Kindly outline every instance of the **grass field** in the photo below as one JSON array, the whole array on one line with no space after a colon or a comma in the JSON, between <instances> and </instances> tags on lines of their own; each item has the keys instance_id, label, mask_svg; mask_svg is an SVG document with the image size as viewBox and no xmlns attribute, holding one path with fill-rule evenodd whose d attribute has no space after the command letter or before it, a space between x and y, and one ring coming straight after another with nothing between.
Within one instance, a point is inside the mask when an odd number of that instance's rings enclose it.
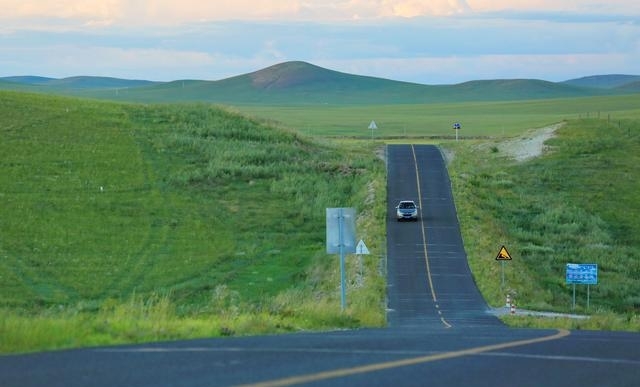
<instances>
[{"instance_id":1,"label":"grass field","mask_svg":"<svg viewBox=\"0 0 640 387\"><path fill-rule=\"evenodd\" d=\"M386 141L437 141L456 155L450 168L467 250L476 279L485 296L494 305L502 304L505 291L511 292L524 307L568 312L570 294L563 282L563 265L569 261L599 263L601 284L592 287L592 307L588 312L605 316L584 327L638 329L639 230L638 214L638 108L633 97L607 97L547 101L328 108L234 107L257 118L253 119L206 104L149 105L107 102L0 91L1 134L0 221L0 353L154 340L361 326L384 326L385 168L377 153ZM358 211L358 233L373 254L360 261L349 259L348 310L341 314L337 258L325 253L325 207L352 207ZM519 164L498 150L503 138L565 119L570 119L550 144L554 152L533 161ZM493 259L501 243L516 257L507 270L508 290L497 287L498 269ZM448 141L453 121L461 121L463 142ZM380 126L373 142L367 126L372 119Z\"/></svg>"},{"instance_id":2,"label":"grass field","mask_svg":"<svg viewBox=\"0 0 640 387\"><path fill-rule=\"evenodd\" d=\"M587 307L587 286L577 286L576 311L606 316L617 315L630 329L639 330L640 290L640 241L638 237L640 204L640 182L636 166L640 159L640 120L622 120L611 123L601 119L570 120L557 131L555 138L547 141L548 151L544 156L527 162L517 162L504 152L499 142L490 141L447 145L451 152L462 157L455 156L450 168L458 210L470 263L482 292L494 306L503 305L506 293L516 298L520 307L537 310L572 312L572 288L564 283L566 263L597 263L599 273L598 284L590 287L590 308ZM507 245L514 259L506 264L506 287L501 289L501 269L495 258L502 244Z\"/></svg>"},{"instance_id":3,"label":"grass field","mask_svg":"<svg viewBox=\"0 0 640 387\"><path fill-rule=\"evenodd\" d=\"M463 126L458 135L465 138L513 136L532 128L539 127L569 119L594 118L618 120L628 118L636 118L640 116L637 94L628 96L592 97L565 99L551 99L507 102L476 102L433 104L409 104L354 106L236 106L240 112L295 129L307 134L317 136L350 136L364 139L371 138L370 122L375 121L378 128L373 134L374 138L409 137L455 137L455 132L452 128L453 123L458 122Z\"/></svg>"},{"instance_id":4,"label":"grass field","mask_svg":"<svg viewBox=\"0 0 640 387\"><path fill-rule=\"evenodd\" d=\"M2 121L0 196L3 202L0 219L0 306L3 312L0 321L1 351L20 349L22 337L11 330L48 315L55 324L69 324L67 335L79 335L77 324L87 328L87 341L108 331L115 342L130 338L150 339L145 330L127 331L134 324L121 322L127 316L169 311L174 319L187 319L182 326L213 326L219 315L257 322L243 326L234 323L215 334L233 331L239 334L267 330L290 330L359 324L383 325L384 285L379 269L384 241L384 166L369 144L336 147L330 143L306 138L296 133L263 125L214 107L202 105L131 105L6 92L0 94ZM361 216L359 232L376 255L362 267L369 273L367 299L358 299L359 289L351 291L349 313L341 315L335 257L325 254L325 207L353 207ZM38 337L39 348L62 346L69 341ZM140 305L140 312L120 312ZM114 321L105 328L94 321ZM209 327L201 335L212 335Z\"/></svg>"}]
</instances>

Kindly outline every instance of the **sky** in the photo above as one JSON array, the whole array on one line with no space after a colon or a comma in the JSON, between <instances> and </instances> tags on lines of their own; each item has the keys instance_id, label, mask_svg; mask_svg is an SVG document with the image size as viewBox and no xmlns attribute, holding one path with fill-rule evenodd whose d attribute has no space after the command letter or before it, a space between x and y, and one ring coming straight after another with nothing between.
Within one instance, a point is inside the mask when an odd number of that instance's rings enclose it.
<instances>
[{"instance_id":1,"label":"sky","mask_svg":"<svg viewBox=\"0 0 640 387\"><path fill-rule=\"evenodd\" d=\"M299 60L342 72L426 84L452 84L481 79L533 78L556 82L590 75L617 74L640 75L640 0L241 0L0 0L0 76L33 75L60 78L83 75L162 81L187 79L218 80L255 71L286 61Z\"/></svg>"}]
</instances>

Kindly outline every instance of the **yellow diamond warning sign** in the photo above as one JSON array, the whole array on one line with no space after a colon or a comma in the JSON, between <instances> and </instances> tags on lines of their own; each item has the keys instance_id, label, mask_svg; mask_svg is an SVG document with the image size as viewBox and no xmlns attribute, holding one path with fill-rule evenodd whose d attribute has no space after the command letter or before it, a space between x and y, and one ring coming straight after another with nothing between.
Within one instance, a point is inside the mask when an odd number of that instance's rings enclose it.
<instances>
[{"instance_id":1,"label":"yellow diamond warning sign","mask_svg":"<svg viewBox=\"0 0 640 387\"><path fill-rule=\"evenodd\" d=\"M496 255L496 260L512 260L512 259L509 253L504 245L503 245L499 251L497 257Z\"/></svg>"}]
</instances>

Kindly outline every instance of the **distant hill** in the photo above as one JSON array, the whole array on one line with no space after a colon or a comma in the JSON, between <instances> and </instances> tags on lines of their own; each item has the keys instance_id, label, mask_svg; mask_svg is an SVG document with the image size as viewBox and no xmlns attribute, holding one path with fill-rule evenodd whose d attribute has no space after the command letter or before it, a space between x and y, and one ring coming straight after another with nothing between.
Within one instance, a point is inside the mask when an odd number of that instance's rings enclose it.
<instances>
[{"instance_id":1,"label":"distant hill","mask_svg":"<svg viewBox=\"0 0 640 387\"><path fill-rule=\"evenodd\" d=\"M607 89L624 88L635 82L640 82L640 76L635 75L611 74L609 75L601 75L589 76L565 81L564 84L576 86Z\"/></svg>"},{"instance_id":2,"label":"distant hill","mask_svg":"<svg viewBox=\"0 0 640 387\"><path fill-rule=\"evenodd\" d=\"M70 77L60 79L34 76L13 76L9 77L0 78L0 80L35 86L41 86L49 88L53 90L78 89L105 89L138 87L155 84L159 82L143 80L131 80L108 77L80 76Z\"/></svg>"},{"instance_id":3,"label":"distant hill","mask_svg":"<svg viewBox=\"0 0 640 387\"><path fill-rule=\"evenodd\" d=\"M624 88L640 76L602 76L581 78L558 83L532 79L480 80L451 85L427 85L345 73L324 68L305 62L293 61L278 64L253 72L217 81L189 80L180 80L169 82L157 82L99 77L75 77L60 79L51 79L35 77L9 77L3 79L39 87L37 91L105 99L141 102L207 102L225 104L391 104L514 100L562 98L603 95L625 94L639 92L637 87ZM0 88L4 88L5 83L0 83Z\"/></svg>"},{"instance_id":4,"label":"distant hill","mask_svg":"<svg viewBox=\"0 0 640 387\"><path fill-rule=\"evenodd\" d=\"M365 76L354 75L326 69L304 62L286 62L254 72L216 81L200 81L186 80L128 90L120 94L121 98L144 102L204 101L220 103L241 104L351 104L409 103L417 100L428 101L435 91L442 87L418 84Z\"/></svg>"},{"instance_id":5,"label":"distant hill","mask_svg":"<svg viewBox=\"0 0 640 387\"><path fill-rule=\"evenodd\" d=\"M5 90L32 90L33 92L33 86L29 83L11 80L9 79L12 78L16 78L14 77L8 77L6 78L0 78L0 89Z\"/></svg>"},{"instance_id":6,"label":"distant hill","mask_svg":"<svg viewBox=\"0 0 640 387\"><path fill-rule=\"evenodd\" d=\"M53 78L44 77L38 76L13 76L9 77L0 78L2 80L17 83L33 85L44 85L51 81L56 80Z\"/></svg>"},{"instance_id":7,"label":"distant hill","mask_svg":"<svg viewBox=\"0 0 640 387\"><path fill-rule=\"evenodd\" d=\"M640 93L640 80L637 80L637 81L626 83L623 85L616 87L616 89L623 92L634 93Z\"/></svg>"}]
</instances>

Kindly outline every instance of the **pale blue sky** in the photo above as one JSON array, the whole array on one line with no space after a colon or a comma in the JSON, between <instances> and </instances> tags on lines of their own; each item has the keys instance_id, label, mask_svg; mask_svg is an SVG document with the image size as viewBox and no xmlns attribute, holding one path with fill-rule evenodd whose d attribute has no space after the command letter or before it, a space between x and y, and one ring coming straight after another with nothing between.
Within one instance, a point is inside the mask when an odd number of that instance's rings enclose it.
<instances>
[{"instance_id":1,"label":"pale blue sky","mask_svg":"<svg viewBox=\"0 0 640 387\"><path fill-rule=\"evenodd\" d=\"M0 0L0 76L37 75L57 78L80 75L156 80L198 79L217 80L257 70L284 61L301 60L338 71L427 84L447 84L479 79L534 78L555 81L600 74L640 74L640 2L633 0L590 1L586 0L301 0L209 0L95 0Z\"/></svg>"}]
</instances>

